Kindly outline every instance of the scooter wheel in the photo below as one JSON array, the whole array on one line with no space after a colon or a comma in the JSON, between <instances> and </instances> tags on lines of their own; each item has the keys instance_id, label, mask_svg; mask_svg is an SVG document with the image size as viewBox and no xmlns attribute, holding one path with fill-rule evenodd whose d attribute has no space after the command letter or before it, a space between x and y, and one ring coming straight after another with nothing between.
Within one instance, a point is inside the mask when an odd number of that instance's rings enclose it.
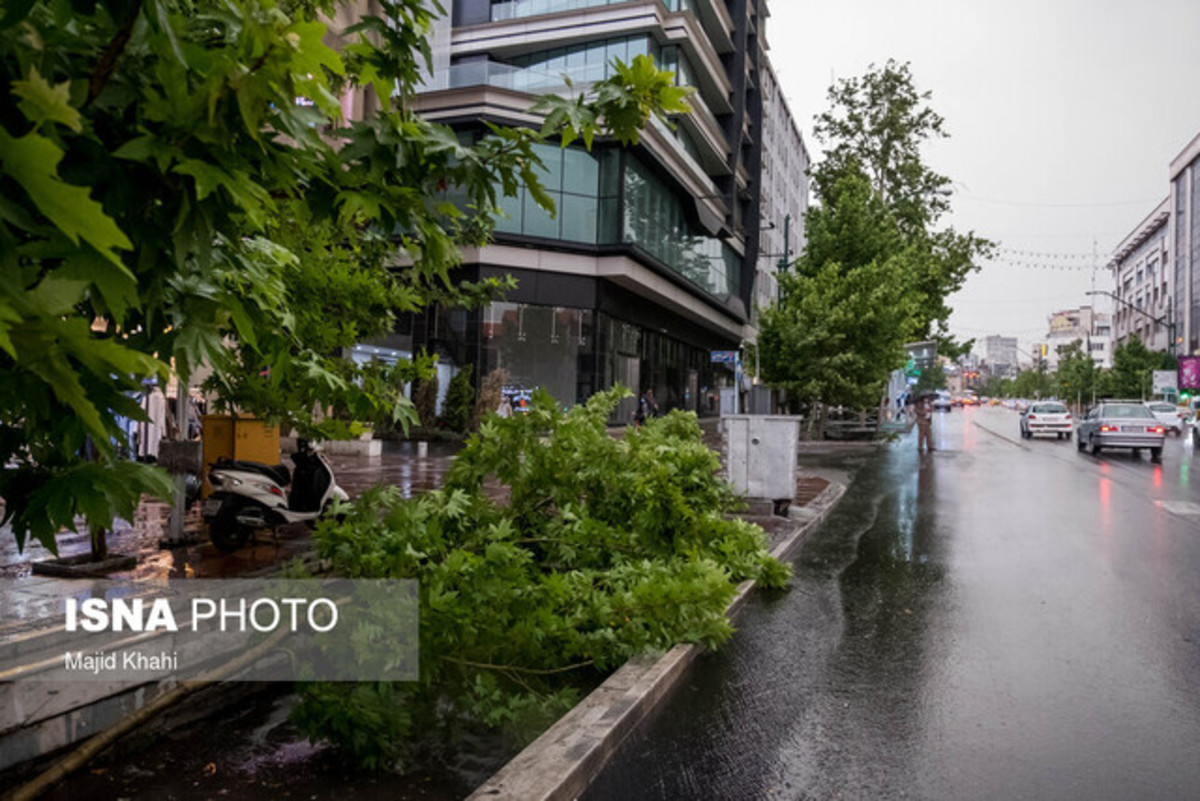
<instances>
[{"instance_id":1,"label":"scooter wheel","mask_svg":"<svg viewBox=\"0 0 1200 801\"><path fill-rule=\"evenodd\" d=\"M220 550L227 553L235 551L247 544L253 535L253 529L237 521L237 516L249 503L242 501L232 501L223 505L210 525L209 534L214 545Z\"/></svg>"}]
</instances>

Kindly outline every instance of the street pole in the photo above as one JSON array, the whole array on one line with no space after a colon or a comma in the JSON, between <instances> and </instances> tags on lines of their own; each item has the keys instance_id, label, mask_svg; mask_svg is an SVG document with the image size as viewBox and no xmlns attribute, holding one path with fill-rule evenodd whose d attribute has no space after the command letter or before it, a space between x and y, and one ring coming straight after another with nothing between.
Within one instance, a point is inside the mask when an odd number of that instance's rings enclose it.
<instances>
[{"instance_id":1,"label":"street pole","mask_svg":"<svg viewBox=\"0 0 1200 801\"><path fill-rule=\"evenodd\" d=\"M742 358L740 348L737 354L735 364L735 379L733 407L733 412L735 415L740 414L740 396L742 380Z\"/></svg>"},{"instance_id":2,"label":"street pole","mask_svg":"<svg viewBox=\"0 0 1200 801\"><path fill-rule=\"evenodd\" d=\"M783 255L777 264L777 274L782 274L787 272L789 267L790 251L790 213L785 215L784 236L784 246ZM782 287L778 285L778 276L777 278L777 301L782 300Z\"/></svg>"},{"instance_id":3,"label":"street pole","mask_svg":"<svg viewBox=\"0 0 1200 801\"><path fill-rule=\"evenodd\" d=\"M1169 339L1169 355L1173 358L1177 356L1176 345L1176 339L1175 326L1173 314L1172 296L1167 296L1167 315Z\"/></svg>"}]
</instances>

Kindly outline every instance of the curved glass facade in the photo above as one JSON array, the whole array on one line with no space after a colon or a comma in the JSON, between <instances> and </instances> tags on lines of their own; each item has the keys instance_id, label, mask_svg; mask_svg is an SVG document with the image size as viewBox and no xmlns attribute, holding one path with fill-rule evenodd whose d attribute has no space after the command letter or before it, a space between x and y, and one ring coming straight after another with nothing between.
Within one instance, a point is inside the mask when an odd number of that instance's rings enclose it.
<instances>
[{"instance_id":1,"label":"curved glass facade","mask_svg":"<svg viewBox=\"0 0 1200 801\"><path fill-rule=\"evenodd\" d=\"M627 160L624 181L623 241L637 246L680 275L715 296L738 295L740 290L741 257L720 239L709 235L691 220L691 200L674 191L634 157Z\"/></svg>"},{"instance_id":2,"label":"curved glass facade","mask_svg":"<svg viewBox=\"0 0 1200 801\"><path fill-rule=\"evenodd\" d=\"M505 216L497 220L495 232L588 245L613 245L622 243L634 245L669 269L714 296L738 296L740 288L741 257L724 242L702 230L694 220L694 200L673 189L630 153L622 177L620 152L607 148L590 153L582 148L539 145L534 148L545 165L539 171L545 189L557 206L554 217L542 209L524 187L515 198L501 197L498 203Z\"/></svg>"}]
</instances>

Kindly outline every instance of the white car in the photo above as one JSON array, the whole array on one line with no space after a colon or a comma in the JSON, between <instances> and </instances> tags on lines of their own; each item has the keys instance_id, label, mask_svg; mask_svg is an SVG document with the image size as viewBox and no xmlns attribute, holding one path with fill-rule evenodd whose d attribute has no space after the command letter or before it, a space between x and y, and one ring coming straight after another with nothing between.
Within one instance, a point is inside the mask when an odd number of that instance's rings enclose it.
<instances>
[{"instance_id":1,"label":"white car","mask_svg":"<svg viewBox=\"0 0 1200 801\"><path fill-rule=\"evenodd\" d=\"M1148 407L1156 419L1161 423L1167 432L1172 432L1178 435L1183 432L1184 424L1184 413L1174 404L1162 401L1147 401L1143 404Z\"/></svg>"},{"instance_id":2,"label":"white car","mask_svg":"<svg viewBox=\"0 0 1200 801\"><path fill-rule=\"evenodd\" d=\"M1021 436L1026 439L1032 438L1034 434L1051 433L1055 434L1057 439L1070 438L1073 428L1073 422L1071 413L1064 404L1057 402L1039 402L1031 404L1021 415L1020 422Z\"/></svg>"}]
</instances>

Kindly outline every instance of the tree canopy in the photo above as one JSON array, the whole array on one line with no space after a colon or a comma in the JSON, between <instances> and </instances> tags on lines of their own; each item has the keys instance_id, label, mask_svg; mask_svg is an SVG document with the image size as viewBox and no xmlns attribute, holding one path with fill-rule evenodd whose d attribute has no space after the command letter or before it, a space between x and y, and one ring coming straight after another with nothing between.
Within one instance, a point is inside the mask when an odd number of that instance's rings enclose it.
<instances>
[{"instance_id":1,"label":"tree canopy","mask_svg":"<svg viewBox=\"0 0 1200 801\"><path fill-rule=\"evenodd\" d=\"M424 0L382 0L349 30L340 52L325 44L335 1L283 4L270 0L24 0L6 5L0 28L0 232L0 495L19 545L30 535L53 549L56 532L83 514L94 528L130 513L141 492L168 493L165 473L117 458L125 439L119 419L143 416L135 397L147 382L164 382L172 366L186 380L202 365L213 368L210 385L227 404L321 437L349 436L355 420L411 421L413 410L399 390L421 367L358 367L340 357L340 348L389 330L396 314L438 301L477 302L506 289L504 280L465 284L452 278L461 245L486 241L500 194L513 196L523 184L545 208L553 205L540 186L534 144L552 136L588 143L603 133L630 144L649 117L686 111L685 94L645 56L623 65L586 95L544 100L542 130L493 126L479 142L463 143L452 129L420 119L407 104L429 54L430 9ZM378 112L362 120L343 120L339 95L356 86L373 95ZM318 424L311 416L315 404L335 411Z\"/></svg>"},{"instance_id":2,"label":"tree canopy","mask_svg":"<svg viewBox=\"0 0 1200 801\"><path fill-rule=\"evenodd\" d=\"M782 276L780 305L763 313L758 347L765 381L786 389L800 401L874 406L890 371L904 364L903 342L938 339L940 352L954 356L965 348L948 336L946 328L951 311L946 301L992 244L972 234L934 228L939 218L951 206L943 192L951 182L925 165L920 148L928 140L945 135L942 118L926 105L930 94L917 92L908 66L890 62L862 77L840 81L828 90L832 109L817 117L816 136L827 147L826 158L811 170L817 200L805 217L807 247L796 262L796 276ZM786 355L767 353L776 345L788 348ZM861 298L846 294L854 287L867 293Z\"/></svg>"},{"instance_id":3,"label":"tree canopy","mask_svg":"<svg viewBox=\"0 0 1200 801\"><path fill-rule=\"evenodd\" d=\"M898 247L911 248L920 256L909 263L913 288L920 301L918 340L939 339L941 352L948 353L957 349L946 329L951 311L945 300L960 288L979 258L990 253L992 244L970 232L961 235L952 228L936 228L939 219L950 209L951 179L932 170L923 159L922 148L929 141L948 137L943 118L928 105L932 93L917 90L909 65L890 60L881 67L872 67L864 76L840 80L829 88L830 109L818 116L814 134L827 149L825 159L813 169L812 176L821 203L837 203L836 193L830 191L846 173L863 172L869 177L873 191L890 213L902 240Z\"/></svg>"}]
</instances>

